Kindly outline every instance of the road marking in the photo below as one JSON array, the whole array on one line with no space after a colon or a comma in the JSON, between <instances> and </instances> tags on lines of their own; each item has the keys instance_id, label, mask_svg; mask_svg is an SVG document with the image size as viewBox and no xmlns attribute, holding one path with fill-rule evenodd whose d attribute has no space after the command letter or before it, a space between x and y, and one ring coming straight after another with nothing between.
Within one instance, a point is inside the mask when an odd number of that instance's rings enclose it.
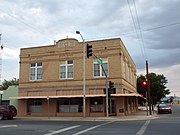
<instances>
[{"instance_id":1,"label":"road marking","mask_svg":"<svg viewBox=\"0 0 180 135\"><path fill-rule=\"evenodd\" d=\"M108 122L98 125L91 127L81 131L74 134L72 135L79 135L94 129L104 125L110 124L111 123L115 121L111 121L109 122Z\"/></svg>"},{"instance_id":2,"label":"road marking","mask_svg":"<svg viewBox=\"0 0 180 135\"><path fill-rule=\"evenodd\" d=\"M79 127L81 125L77 125L75 126L74 126L62 129L55 131L54 131L50 133L44 134L45 135L52 135L60 133L71 129Z\"/></svg>"},{"instance_id":3,"label":"road marking","mask_svg":"<svg viewBox=\"0 0 180 135\"><path fill-rule=\"evenodd\" d=\"M143 126L141 128L136 134L137 135L143 135L146 129L150 122L150 120L147 120Z\"/></svg>"},{"instance_id":4,"label":"road marking","mask_svg":"<svg viewBox=\"0 0 180 135\"><path fill-rule=\"evenodd\" d=\"M5 126L0 126L0 128L4 128L13 127L19 127L16 125L3 125Z\"/></svg>"}]
</instances>

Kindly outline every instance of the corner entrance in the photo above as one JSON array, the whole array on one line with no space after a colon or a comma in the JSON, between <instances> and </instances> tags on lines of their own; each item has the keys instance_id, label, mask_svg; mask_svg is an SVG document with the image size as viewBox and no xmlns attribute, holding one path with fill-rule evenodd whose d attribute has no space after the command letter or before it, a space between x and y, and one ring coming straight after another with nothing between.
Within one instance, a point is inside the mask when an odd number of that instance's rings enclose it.
<instances>
[{"instance_id":1,"label":"corner entrance","mask_svg":"<svg viewBox=\"0 0 180 135\"><path fill-rule=\"evenodd\" d=\"M109 116L116 116L116 112L115 109L116 111L115 100L114 98L110 98L109 101Z\"/></svg>"}]
</instances>

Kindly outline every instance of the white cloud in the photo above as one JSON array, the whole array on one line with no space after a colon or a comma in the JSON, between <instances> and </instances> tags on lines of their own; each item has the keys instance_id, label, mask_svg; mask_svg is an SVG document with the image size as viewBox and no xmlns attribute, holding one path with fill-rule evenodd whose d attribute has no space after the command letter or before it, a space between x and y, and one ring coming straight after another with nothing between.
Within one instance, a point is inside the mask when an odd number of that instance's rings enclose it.
<instances>
[{"instance_id":1,"label":"white cloud","mask_svg":"<svg viewBox=\"0 0 180 135\"><path fill-rule=\"evenodd\" d=\"M0 11L0 18L3 18L7 15L5 13L1 13Z\"/></svg>"},{"instance_id":2,"label":"white cloud","mask_svg":"<svg viewBox=\"0 0 180 135\"><path fill-rule=\"evenodd\" d=\"M149 66L149 73L153 73L151 72L158 74L163 74L166 78L168 81L167 86L168 90L169 88L171 92L172 91L173 94L180 93L180 83L178 83L180 79L179 73L180 65L179 63L179 65L175 65L162 68L150 68ZM138 71L138 75L142 74L145 75L146 73L145 68L144 70L140 70Z\"/></svg>"},{"instance_id":3,"label":"white cloud","mask_svg":"<svg viewBox=\"0 0 180 135\"><path fill-rule=\"evenodd\" d=\"M31 12L34 14L39 16L40 14L41 16L42 10L39 6L38 8L31 8Z\"/></svg>"},{"instance_id":4,"label":"white cloud","mask_svg":"<svg viewBox=\"0 0 180 135\"><path fill-rule=\"evenodd\" d=\"M57 41L58 40L60 39L71 38L77 38L77 33L76 35L74 31L74 33L69 32L65 32L65 33L60 34L56 36Z\"/></svg>"},{"instance_id":5,"label":"white cloud","mask_svg":"<svg viewBox=\"0 0 180 135\"><path fill-rule=\"evenodd\" d=\"M19 58L20 50L17 48L3 48L3 50L1 50L2 56L3 61L4 60L7 59L11 59L11 60Z\"/></svg>"},{"instance_id":6,"label":"white cloud","mask_svg":"<svg viewBox=\"0 0 180 135\"><path fill-rule=\"evenodd\" d=\"M25 47L40 46L48 44L53 44L54 40L58 41L63 38L75 38L81 41L81 37L75 33L76 30L80 30L85 40L102 39L112 37L118 37L122 38L124 43L137 66L138 71L144 67L145 67L145 55L148 56L148 60L150 61L150 68L153 64L153 72L165 73L169 81L168 86L173 89L178 89L179 87L178 82L177 84L178 74L180 77L180 72L177 72L176 65L180 65L180 59L179 54L180 50L179 46L180 42L180 34L179 24L174 25L151 30L144 31L145 29L164 25L179 22L180 18L179 14L180 10L179 6L180 2L179 0L164 1L164 0L156 1L158 0L137 0L135 1L144 40L144 48L141 43L140 43L135 31L128 5L126 0L122 1L116 0L111 1L105 0L91 0L91 2L82 0L70 0L66 1L62 0L54 0L34 1L16 0L10 1L2 0L0 6L0 31L3 35L2 40L5 47L3 52L4 66L4 71L9 73L4 73L4 78L11 76L8 69L9 63L14 67L14 72L18 72L18 66L12 64L18 64L19 54L19 48ZM134 21L138 24L135 15L135 8L133 3L131 0L130 5L132 9L134 17ZM13 63L15 58L17 62ZM14 77L16 73L12 73Z\"/></svg>"}]
</instances>

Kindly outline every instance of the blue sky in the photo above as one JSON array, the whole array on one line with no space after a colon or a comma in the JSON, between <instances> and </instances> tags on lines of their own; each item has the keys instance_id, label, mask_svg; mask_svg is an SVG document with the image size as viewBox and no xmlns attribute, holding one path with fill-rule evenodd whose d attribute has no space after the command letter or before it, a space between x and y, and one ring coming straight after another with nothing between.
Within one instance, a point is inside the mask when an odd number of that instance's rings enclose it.
<instances>
[{"instance_id":1,"label":"blue sky","mask_svg":"<svg viewBox=\"0 0 180 135\"><path fill-rule=\"evenodd\" d=\"M149 72L154 72L160 74L164 74L168 80L168 88L174 93L179 94L180 88L180 71L179 73L180 65L180 18L179 9L180 1L178 0L133 0L110 0L112 1L104 0L92 0L90 1L84 0L8 0L1 0L0 5L0 32L2 35L2 43L4 47L2 54L2 79L6 79L9 80L13 78L19 78L19 52L20 48L53 44L54 40L62 39L68 37L76 38L81 42L81 38L75 34L76 30L80 30L85 40L91 40L111 38L121 38L137 66L137 75L141 74L145 74L145 61L149 60Z\"/></svg>"}]
</instances>

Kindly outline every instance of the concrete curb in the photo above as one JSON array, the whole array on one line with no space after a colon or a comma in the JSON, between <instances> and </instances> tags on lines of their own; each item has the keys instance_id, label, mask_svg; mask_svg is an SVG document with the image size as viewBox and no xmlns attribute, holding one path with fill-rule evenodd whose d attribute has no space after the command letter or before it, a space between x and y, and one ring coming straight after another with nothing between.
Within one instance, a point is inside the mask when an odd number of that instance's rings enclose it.
<instances>
[{"instance_id":1,"label":"concrete curb","mask_svg":"<svg viewBox=\"0 0 180 135\"><path fill-rule=\"evenodd\" d=\"M16 117L13 119L22 120L39 120L44 121L42 120L46 121L48 120L55 121L122 121L137 120L142 120L157 119L158 117L157 115L153 115L149 116L141 115L136 116L132 115L134 116L118 116L112 117L114 116L106 117L88 117L84 118L80 117Z\"/></svg>"},{"instance_id":2,"label":"concrete curb","mask_svg":"<svg viewBox=\"0 0 180 135\"><path fill-rule=\"evenodd\" d=\"M152 112L152 115L148 115L147 117L147 112L144 108L144 107L140 108L139 109L137 112L130 114L127 116L117 116L101 117L84 117L86 118L80 117L16 117L13 119L22 120L39 120L43 121L43 120L45 121L49 120L54 121L120 121L137 120L145 120L156 119L160 117L157 115L157 111L156 110Z\"/></svg>"}]
</instances>

